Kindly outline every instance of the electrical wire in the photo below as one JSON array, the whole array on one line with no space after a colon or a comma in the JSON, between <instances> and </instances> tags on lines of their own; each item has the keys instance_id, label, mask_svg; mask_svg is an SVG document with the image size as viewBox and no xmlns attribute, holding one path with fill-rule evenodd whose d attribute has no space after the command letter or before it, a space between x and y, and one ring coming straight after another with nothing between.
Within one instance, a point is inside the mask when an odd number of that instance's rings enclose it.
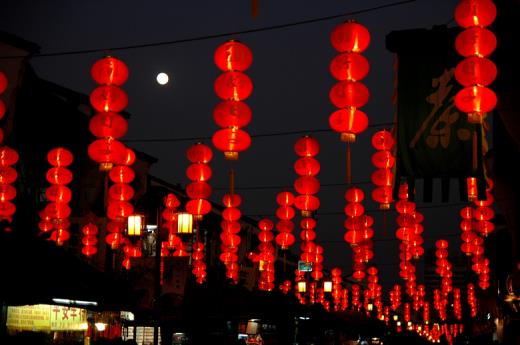
<instances>
[{"instance_id":1,"label":"electrical wire","mask_svg":"<svg viewBox=\"0 0 520 345\"><path fill-rule=\"evenodd\" d=\"M31 55L30 58L35 58L84 54L104 52L105 53L115 51L127 50L172 45L218 38L232 36L261 32L283 29L335 19L372 12L384 9L403 5L415 2L418 0L402 0L359 10L333 15L292 22L288 23L251 29L239 31L228 32L202 36L193 37L168 41L154 42L116 47L87 49L35 54ZM27 56L18 55L16 56L6 56L0 57L0 59L4 59L27 58Z\"/></svg>"},{"instance_id":2,"label":"electrical wire","mask_svg":"<svg viewBox=\"0 0 520 345\"><path fill-rule=\"evenodd\" d=\"M183 137L161 138L148 138L126 139L122 140L123 142L128 143L154 143L173 142L196 141L211 140L211 136L199 136L197 137ZM303 130L299 130L267 133L251 134L251 138L260 138L282 136L295 135L316 133L320 133L333 132L329 129L307 129ZM387 127L395 125L395 123L389 122L387 123L378 123L369 125L368 128Z\"/></svg>"}]
</instances>

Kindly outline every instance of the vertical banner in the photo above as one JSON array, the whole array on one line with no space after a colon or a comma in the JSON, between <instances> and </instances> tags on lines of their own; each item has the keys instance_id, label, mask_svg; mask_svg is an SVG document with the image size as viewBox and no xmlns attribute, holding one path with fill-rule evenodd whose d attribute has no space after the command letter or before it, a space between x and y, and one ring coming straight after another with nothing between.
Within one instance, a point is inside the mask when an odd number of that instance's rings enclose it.
<instances>
[{"instance_id":1,"label":"vertical banner","mask_svg":"<svg viewBox=\"0 0 520 345\"><path fill-rule=\"evenodd\" d=\"M424 201L431 201L432 179L441 179L443 183L442 192L442 201L449 201L449 179L456 178L460 180L461 199L467 198L465 191L465 179L470 176L477 177L480 182L485 183L484 178L482 156L482 126L468 123L466 114L458 111L454 103L454 98L460 87L454 76L456 64L460 59L455 51L454 43L457 30L442 27L429 30L422 29L393 32L387 36L387 48L397 54L397 95L396 99L397 123L396 180L406 179L412 186L415 180L420 179L424 181Z\"/></svg>"}]
</instances>

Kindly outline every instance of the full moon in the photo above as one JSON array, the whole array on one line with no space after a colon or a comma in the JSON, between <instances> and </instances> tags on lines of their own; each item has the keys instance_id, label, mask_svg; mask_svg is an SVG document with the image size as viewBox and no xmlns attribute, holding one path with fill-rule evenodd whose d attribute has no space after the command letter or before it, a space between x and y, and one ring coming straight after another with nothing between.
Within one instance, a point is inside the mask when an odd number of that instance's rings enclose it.
<instances>
[{"instance_id":1,"label":"full moon","mask_svg":"<svg viewBox=\"0 0 520 345\"><path fill-rule=\"evenodd\" d=\"M162 85L166 85L167 84L169 80L169 76L166 73L162 72L157 75L156 79L158 83L158 84Z\"/></svg>"}]
</instances>

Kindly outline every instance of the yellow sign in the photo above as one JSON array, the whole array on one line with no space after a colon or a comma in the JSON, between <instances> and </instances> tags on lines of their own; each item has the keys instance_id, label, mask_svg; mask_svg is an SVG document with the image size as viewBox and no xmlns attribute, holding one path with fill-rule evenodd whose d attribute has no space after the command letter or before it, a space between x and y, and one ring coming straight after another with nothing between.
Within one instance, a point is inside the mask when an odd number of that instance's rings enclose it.
<instances>
[{"instance_id":1,"label":"yellow sign","mask_svg":"<svg viewBox=\"0 0 520 345\"><path fill-rule=\"evenodd\" d=\"M46 305L35 305L32 306L8 307L6 325L8 329L19 331L27 330L30 331L42 331L46 332L53 331L78 331L86 329L87 317L87 311L83 309L73 307Z\"/></svg>"},{"instance_id":2,"label":"yellow sign","mask_svg":"<svg viewBox=\"0 0 520 345\"><path fill-rule=\"evenodd\" d=\"M50 305L36 305L34 306L8 307L6 325L8 329L16 330L23 331L21 330L38 331L50 331Z\"/></svg>"}]
</instances>

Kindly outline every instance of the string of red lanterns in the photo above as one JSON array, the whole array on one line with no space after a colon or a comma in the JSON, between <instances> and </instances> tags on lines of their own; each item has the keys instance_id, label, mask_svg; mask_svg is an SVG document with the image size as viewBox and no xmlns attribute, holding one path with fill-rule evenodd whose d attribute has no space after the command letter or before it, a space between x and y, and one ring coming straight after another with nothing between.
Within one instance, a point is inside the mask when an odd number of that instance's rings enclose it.
<instances>
[{"instance_id":1,"label":"string of red lanterns","mask_svg":"<svg viewBox=\"0 0 520 345\"><path fill-rule=\"evenodd\" d=\"M241 239L239 235L241 227L239 220L241 216L241 212L238 208L242 201L241 197L235 193L233 194L225 194L222 200L225 207L226 207L222 213L223 220L221 223L221 227L222 231L219 238L222 240L220 260L226 265L226 277L233 281L235 284L238 283L238 247L241 242Z\"/></svg>"},{"instance_id":2,"label":"string of red lanterns","mask_svg":"<svg viewBox=\"0 0 520 345\"><path fill-rule=\"evenodd\" d=\"M492 24L496 16L496 8L492 0L461 0L457 6L454 13L455 21L464 29L456 38L455 47L458 53L465 58L457 66L455 72L455 78L464 88L458 92L455 98L455 105L461 111L468 114L468 121L475 123L481 123L486 114L490 112L495 108L497 101L495 93L487 87L495 80L497 72L495 64L487 58L495 49L497 44L495 35L485 27Z\"/></svg>"},{"instance_id":3,"label":"string of red lanterns","mask_svg":"<svg viewBox=\"0 0 520 345\"><path fill-rule=\"evenodd\" d=\"M12 222L12 217L16 211L16 206L12 201L17 195L16 189L13 185L17 178L17 172L13 167L18 161L19 157L17 151L7 146L0 146L0 220L7 220L9 223ZM4 72L0 71L0 121L3 119L6 113L7 109L5 102L1 98L2 94L7 90L8 84L8 80ZM0 145L2 145L4 140L4 133L1 127L0 129Z\"/></svg>"},{"instance_id":4,"label":"string of red lanterns","mask_svg":"<svg viewBox=\"0 0 520 345\"><path fill-rule=\"evenodd\" d=\"M270 219L264 218L258 222L259 231L258 238L260 242L258 248L260 252L256 258L259 263L259 268L260 276L258 280L258 288L262 291L271 291L274 289L275 271L274 263L276 258L275 253L275 248L272 243L274 236L272 232L275 224ZM282 284L281 290L288 294L291 285L289 280L289 284Z\"/></svg>"},{"instance_id":5,"label":"string of red lanterns","mask_svg":"<svg viewBox=\"0 0 520 345\"><path fill-rule=\"evenodd\" d=\"M189 147L187 151L187 157L191 164L187 167L186 174L191 181L186 187L186 193L191 200L187 202L185 209L188 212L193 215L194 221L200 221L204 215L210 212L212 208L211 203L207 200L212 194L212 186L207 181L212 177L212 171L209 165L213 155L211 148L208 146L199 142Z\"/></svg>"},{"instance_id":6,"label":"string of red lanterns","mask_svg":"<svg viewBox=\"0 0 520 345\"><path fill-rule=\"evenodd\" d=\"M376 169L371 176L372 183L377 187L372 191L372 199L379 204L380 209L386 210L389 209L392 201L392 188L394 181L394 175L391 170L395 164L395 158L391 151L395 142L390 132L383 130L375 133L372 137L372 146L377 150L372 156L372 163L376 168Z\"/></svg>"},{"instance_id":7,"label":"string of red lanterns","mask_svg":"<svg viewBox=\"0 0 520 345\"><path fill-rule=\"evenodd\" d=\"M338 81L330 90L329 97L332 104L338 109L329 116L329 125L335 131L341 133L341 141L347 142L347 183L351 183L350 143L355 141L356 135L364 131L368 126L368 116L359 109L367 103L369 98L368 88L360 80L364 79L368 73L370 68L368 61L361 53L367 48L370 42L370 34L366 27L354 21L350 20L335 27L331 33L330 38L331 43L335 50L340 53L330 62L330 71L333 77Z\"/></svg>"},{"instance_id":8,"label":"string of red lanterns","mask_svg":"<svg viewBox=\"0 0 520 345\"><path fill-rule=\"evenodd\" d=\"M113 249L117 248L122 244L124 245L123 250L125 257L122 264L126 269L130 269L131 263L130 258L143 256L139 244L133 244L125 237L124 233L127 226L127 218L135 213L131 200L136 192L130 184L135 177L135 173L131 167L135 163L136 157L134 152L129 148L124 147L124 155L111 163L112 167L109 172L108 177L112 184L108 189L107 197L106 201L107 205L106 215L109 220L106 227L108 233L105 238L106 243ZM137 215L133 216L141 218L141 224L137 225L140 227L144 224L143 216ZM140 235L136 232L135 236ZM132 233L127 235L134 236Z\"/></svg>"},{"instance_id":9,"label":"string of red lanterns","mask_svg":"<svg viewBox=\"0 0 520 345\"><path fill-rule=\"evenodd\" d=\"M108 56L99 60L92 66L91 73L92 78L99 86L92 91L90 97L90 102L92 106L98 113L92 117L89 124L89 128L92 134L98 139L89 145L88 152L90 158L100 164L100 171L106 171L110 170L115 162L124 160L126 153L126 148L124 144L116 140L126 134L127 128L127 121L118 113L124 110L128 103L128 95L119 87L125 83L128 78L128 69L125 63L116 58Z\"/></svg>"},{"instance_id":10,"label":"string of red lanterns","mask_svg":"<svg viewBox=\"0 0 520 345\"><path fill-rule=\"evenodd\" d=\"M47 180L51 185L45 192L46 197L49 202L45 207L43 211L45 215L52 223L52 231L50 239L54 241L60 246L71 237L68 229L71 223L68 219L71 213L71 209L68 205L72 197L72 192L66 185L72 181L73 176L72 171L67 168L73 162L73 156L71 152L63 148L54 148L47 155L47 161L52 166L48 171L46 175Z\"/></svg>"},{"instance_id":11,"label":"string of red lanterns","mask_svg":"<svg viewBox=\"0 0 520 345\"><path fill-rule=\"evenodd\" d=\"M279 219L276 224L276 228L279 232L275 238L276 243L280 249L287 250L293 245L295 241L295 237L293 233L294 229L294 224L292 220L296 215L295 211L293 207L295 198L294 194L290 192L279 192L276 197L276 201L278 205L276 212L277 219Z\"/></svg>"},{"instance_id":12,"label":"string of red lanterns","mask_svg":"<svg viewBox=\"0 0 520 345\"><path fill-rule=\"evenodd\" d=\"M98 251L97 245L98 243L98 237L97 237L99 230L96 224L92 223L93 222L89 222L83 226L81 230L83 235L82 240L82 254L88 257L95 255Z\"/></svg>"},{"instance_id":13,"label":"string of red lanterns","mask_svg":"<svg viewBox=\"0 0 520 345\"><path fill-rule=\"evenodd\" d=\"M219 46L214 53L214 61L217 67L223 72L216 80L214 84L214 90L217 95L222 101L213 109L213 118L216 124L222 128L215 133L212 138L213 145L220 151L224 152L225 159L230 160L237 160L240 152L245 151L251 145L251 138L248 133L241 129L247 125L251 120L252 114L251 110L247 104L242 102L250 96L253 90L253 85L249 77L243 72L249 68L252 63L253 57L251 50L244 44L234 40L230 40Z\"/></svg>"}]
</instances>

